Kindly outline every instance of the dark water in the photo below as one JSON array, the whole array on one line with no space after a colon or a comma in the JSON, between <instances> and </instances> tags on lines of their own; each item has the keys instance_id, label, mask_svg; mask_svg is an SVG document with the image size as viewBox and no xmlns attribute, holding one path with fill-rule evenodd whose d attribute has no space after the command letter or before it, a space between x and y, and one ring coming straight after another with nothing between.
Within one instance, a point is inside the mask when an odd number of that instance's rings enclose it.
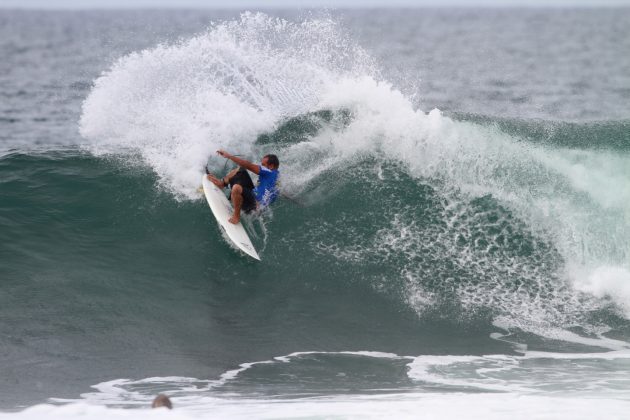
<instances>
[{"instance_id":1,"label":"dark water","mask_svg":"<svg viewBox=\"0 0 630 420\"><path fill-rule=\"evenodd\" d=\"M630 92L628 10L615 10L446 10L318 12L306 17L294 12L272 12L294 23L281 24L268 15L227 12L0 12L0 266L0 407L6 411L56 398L74 399L97 383L122 379L123 395L101 387L83 398L112 406L138 406L160 390L193 407L204 397L292 398L397 392L555 394L626 400L630 299L630 149L628 96ZM230 248L196 189L204 164L221 173L226 163L212 154L221 147L255 159L269 151L280 155L285 198L260 218L245 221L263 262L256 263ZM143 380L152 377L173 377L163 381ZM186 378L195 378L195 392Z\"/></svg>"}]
</instances>

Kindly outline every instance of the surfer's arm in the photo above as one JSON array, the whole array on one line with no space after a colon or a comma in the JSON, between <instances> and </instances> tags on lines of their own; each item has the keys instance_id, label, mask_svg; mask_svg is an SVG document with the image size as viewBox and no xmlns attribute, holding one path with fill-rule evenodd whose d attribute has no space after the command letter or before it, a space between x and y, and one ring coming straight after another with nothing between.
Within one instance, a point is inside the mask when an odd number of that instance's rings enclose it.
<instances>
[{"instance_id":1,"label":"surfer's arm","mask_svg":"<svg viewBox=\"0 0 630 420\"><path fill-rule=\"evenodd\" d=\"M224 158L229 159L236 163L237 165L242 167L258 175L260 171L260 166L247 160L232 155L228 153L223 150L218 150L217 153Z\"/></svg>"}]
</instances>

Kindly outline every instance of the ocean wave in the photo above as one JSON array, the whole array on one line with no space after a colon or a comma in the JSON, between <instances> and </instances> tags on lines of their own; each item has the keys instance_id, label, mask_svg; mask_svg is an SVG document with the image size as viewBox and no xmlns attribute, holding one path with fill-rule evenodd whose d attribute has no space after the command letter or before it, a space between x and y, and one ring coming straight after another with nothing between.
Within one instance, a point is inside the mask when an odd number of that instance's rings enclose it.
<instances>
[{"instance_id":1,"label":"ocean wave","mask_svg":"<svg viewBox=\"0 0 630 420\"><path fill-rule=\"evenodd\" d=\"M292 253L298 263L281 271L287 280L326 265L331 283L340 278L363 283L422 316L440 311L443 318L508 317L516 328L535 330L578 325L600 328L591 315L603 310L627 316L628 295L621 285L628 280L629 266L630 156L616 146L616 138L599 148L565 147L563 140L546 142L500 124L449 118L436 109L426 113L415 108L407 97L381 77L371 58L345 35L332 19L309 19L296 23L248 12L239 19L213 25L206 33L171 45L162 45L123 57L98 79L84 104L80 123L85 149L99 162L107 162L104 177L95 184L128 198L126 210L140 217L128 225L130 233L166 217L176 226L199 208L198 180L205 164L219 172L226 163L212 155L220 147L253 158L271 150L281 155L282 189L306 206L298 210L285 202L265 216L271 235L280 239L264 250L263 261ZM118 168L142 168L135 190ZM144 223L140 216L148 199L153 219ZM94 159L79 157L78 171ZM11 156L2 159L8 166L22 158ZM232 251L217 251L220 257Z\"/></svg>"}]
</instances>

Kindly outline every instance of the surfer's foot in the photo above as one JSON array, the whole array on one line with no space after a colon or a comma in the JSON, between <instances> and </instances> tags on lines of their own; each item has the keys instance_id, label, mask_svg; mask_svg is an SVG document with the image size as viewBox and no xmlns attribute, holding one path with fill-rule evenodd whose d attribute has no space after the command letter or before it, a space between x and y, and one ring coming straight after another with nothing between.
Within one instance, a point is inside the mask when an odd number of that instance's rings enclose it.
<instances>
[{"instance_id":1,"label":"surfer's foot","mask_svg":"<svg viewBox=\"0 0 630 420\"><path fill-rule=\"evenodd\" d=\"M208 174L207 177L207 179L211 181L213 184L222 189L226 187L227 185L221 178L221 180L210 174Z\"/></svg>"},{"instance_id":2,"label":"surfer's foot","mask_svg":"<svg viewBox=\"0 0 630 420\"><path fill-rule=\"evenodd\" d=\"M240 220L240 216L234 215L228 219L228 221L233 224L238 224Z\"/></svg>"}]
</instances>

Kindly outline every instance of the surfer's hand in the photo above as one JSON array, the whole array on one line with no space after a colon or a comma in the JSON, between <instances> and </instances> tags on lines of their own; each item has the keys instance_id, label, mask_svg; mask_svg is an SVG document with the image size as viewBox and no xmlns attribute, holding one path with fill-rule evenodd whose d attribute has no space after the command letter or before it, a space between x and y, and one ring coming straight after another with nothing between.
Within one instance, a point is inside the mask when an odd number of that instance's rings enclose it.
<instances>
[{"instance_id":1,"label":"surfer's hand","mask_svg":"<svg viewBox=\"0 0 630 420\"><path fill-rule=\"evenodd\" d=\"M229 156L229 154L223 150L218 150L217 153L218 154L223 157L228 158Z\"/></svg>"}]
</instances>

